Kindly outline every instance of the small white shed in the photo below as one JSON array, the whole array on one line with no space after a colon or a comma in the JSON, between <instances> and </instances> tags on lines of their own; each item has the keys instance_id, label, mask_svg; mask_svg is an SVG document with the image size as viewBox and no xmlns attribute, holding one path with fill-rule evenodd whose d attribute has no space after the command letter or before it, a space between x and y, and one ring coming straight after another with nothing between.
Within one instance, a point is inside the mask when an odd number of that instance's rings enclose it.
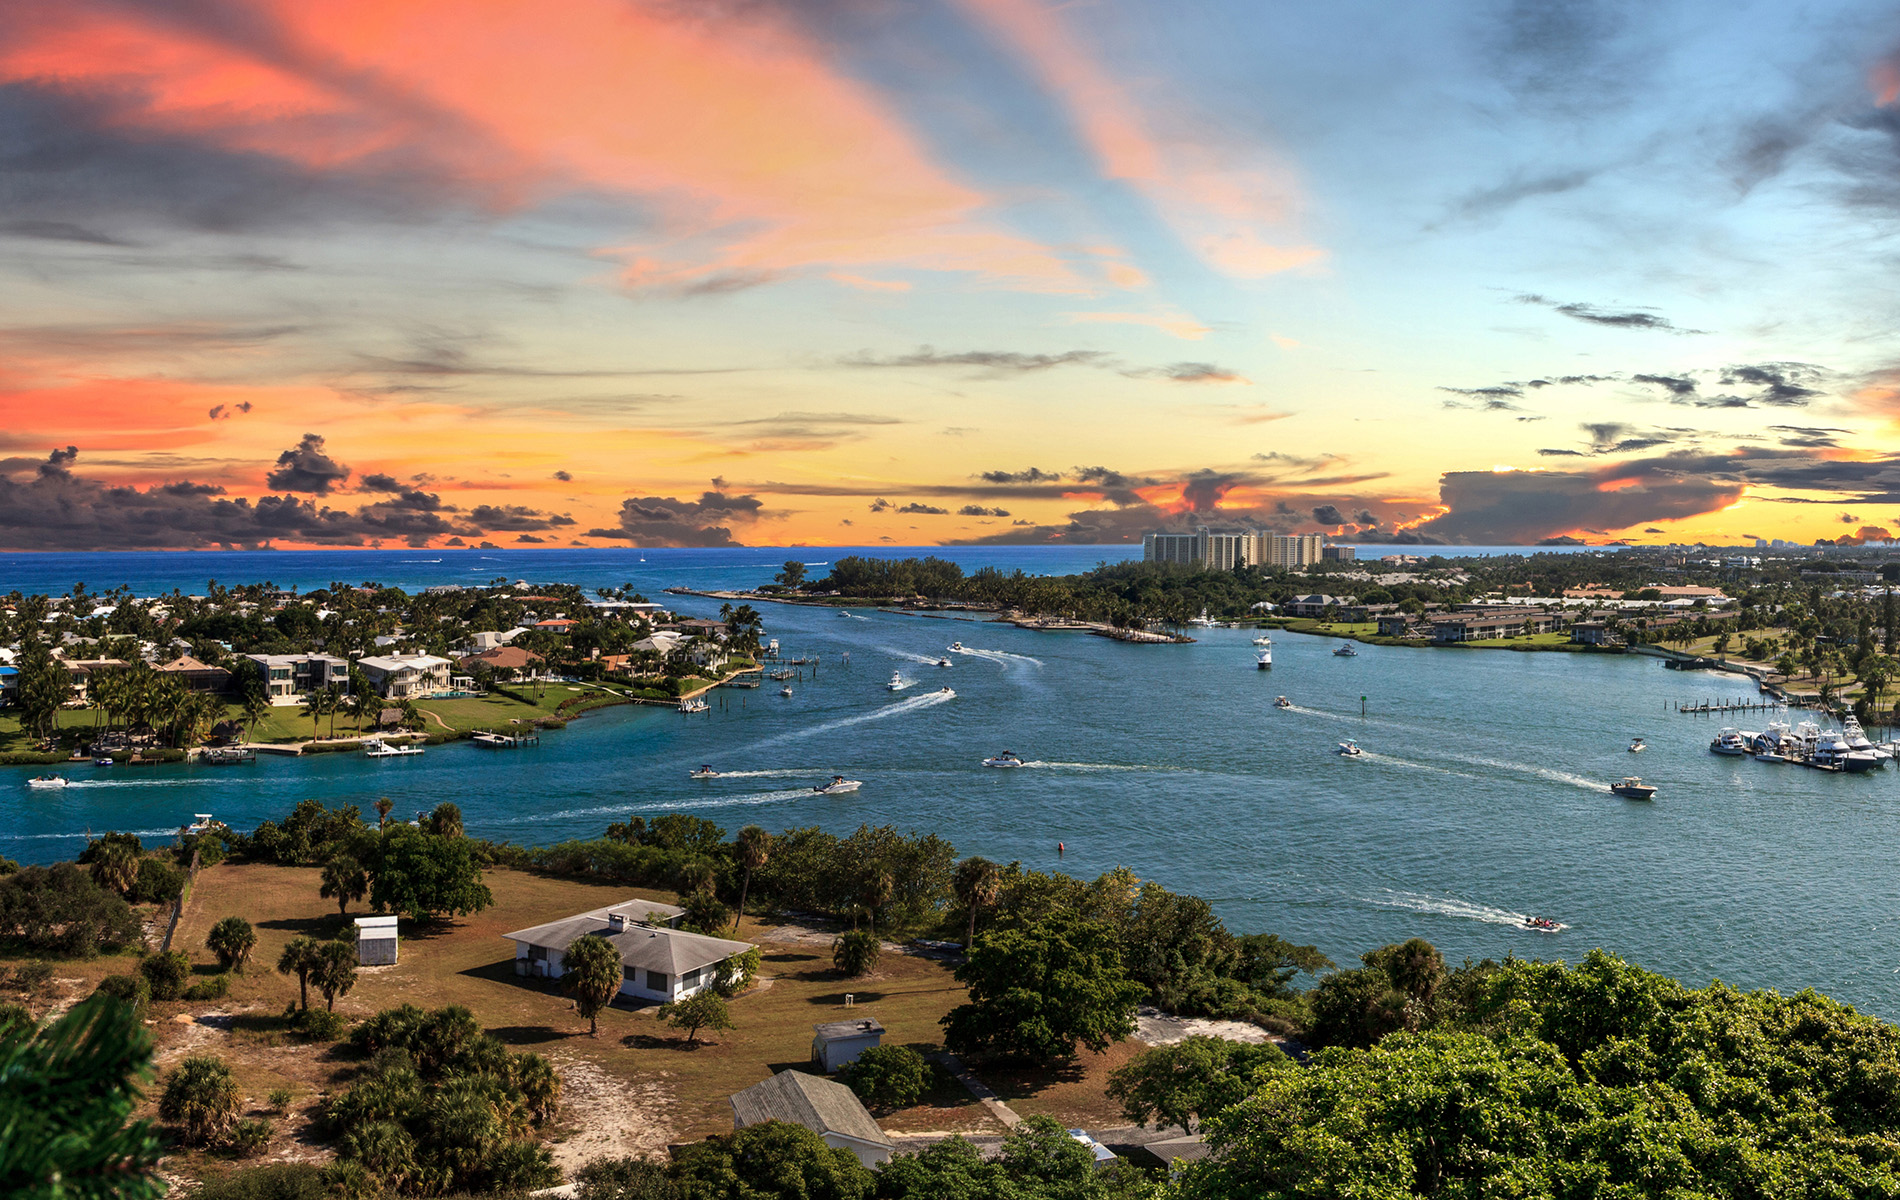
<instances>
[{"instance_id":1,"label":"small white shed","mask_svg":"<svg viewBox=\"0 0 1900 1200\"><path fill-rule=\"evenodd\" d=\"M814 1026L814 1038L812 1044L812 1060L814 1065L826 1073L832 1073L856 1059L865 1050L879 1045L884 1028L875 1018L862 1018L844 1021L821 1023Z\"/></svg>"},{"instance_id":2,"label":"small white shed","mask_svg":"<svg viewBox=\"0 0 1900 1200\"><path fill-rule=\"evenodd\" d=\"M358 961L362 966L395 965L398 960L398 916L364 916L355 919Z\"/></svg>"}]
</instances>

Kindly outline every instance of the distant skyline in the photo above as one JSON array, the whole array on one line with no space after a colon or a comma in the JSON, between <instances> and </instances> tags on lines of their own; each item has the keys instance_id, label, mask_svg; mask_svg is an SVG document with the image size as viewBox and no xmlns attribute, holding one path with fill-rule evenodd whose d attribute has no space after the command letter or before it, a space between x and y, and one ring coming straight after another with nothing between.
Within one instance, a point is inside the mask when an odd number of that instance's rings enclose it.
<instances>
[{"instance_id":1,"label":"distant skyline","mask_svg":"<svg viewBox=\"0 0 1900 1200\"><path fill-rule=\"evenodd\" d=\"M1798 542L1900 532L1900 11L1879 4L1737 5L1530 0L1420 6L1096 0L482 0L4 0L0 103L0 548L37 549L380 546L839 545L1137 541L1146 528L1245 523L1360 542Z\"/></svg>"}]
</instances>

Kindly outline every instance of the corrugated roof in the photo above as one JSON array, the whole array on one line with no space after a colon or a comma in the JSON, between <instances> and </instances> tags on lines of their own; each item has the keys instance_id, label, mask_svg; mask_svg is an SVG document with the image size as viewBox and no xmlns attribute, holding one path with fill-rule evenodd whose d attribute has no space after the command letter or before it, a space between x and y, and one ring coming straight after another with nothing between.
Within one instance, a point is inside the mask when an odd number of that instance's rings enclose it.
<instances>
[{"instance_id":1,"label":"corrugated roof","mask_svg":"<svg viewBox=\"0 0 1900 1200\"><path fill-rule=\"evenodd\" d=\"M773 1119L802 1126L820 1134L833 1133L884 1146L895 1145L865 1110L857 1096L847 1086L794 1070L787 1070L729 1097L737 1126L744 1127Z\"/></svg>"}]
</instances>

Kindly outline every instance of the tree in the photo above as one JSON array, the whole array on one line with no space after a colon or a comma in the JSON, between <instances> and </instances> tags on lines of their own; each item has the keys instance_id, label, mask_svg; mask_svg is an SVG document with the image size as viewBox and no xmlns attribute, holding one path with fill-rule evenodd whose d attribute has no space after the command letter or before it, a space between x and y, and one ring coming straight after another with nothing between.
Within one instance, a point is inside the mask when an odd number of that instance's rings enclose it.
<instances>
[{"instance_id":1,"label":"tree","mask_svg":"<svg viewBox=\"0 0 1900 1200\"><path fill-rule=\"evenodd\" d=\"M137 882L142 851L138 837L130 834L108 833L90 842L77 861L89 865L93 881L122 895L129 895Z\"/></svg>"},{"instance_id":2,"label":"tree","mask_svg":"<svg viewBox=\"0 0 1900 1200\"><path fill-rule=\"evenodd\" d=\"M189 983L191 970L188 956L181 952L158 951L142 959L139 964L140 973L150 986L151 999L161 1001L175 1000L179 998Z\"/></svg>"},{"instance_id":3,"label":"tree","mask_svg":"<svg viewBox=\"0 0 1900 1200\"><path fill-rule=\"evenodd\" d=\"M354 987L359 960L355 946L348 941L335 940L319 945L308 978L324 995L327 1011L333 1011L336 996L345 995Z\"/></svg>"},{"instance_id":4,"label":"tree","mask_svg":"<svg viewBox=\"0 0 1900 1200\"><path fill-rule=\"evenodd\" d=\"M874 969L881 955L881 941L873 932L852 930L833 941L833 956L834 966L842 975L853 978L861 976Z\"/></svg>"},{"instance_id":5,"label":"tree","mask_svg":"<svg viewBox=\"0 0 1900 1200\"><path fill-rule=\"evenodd\" d=\"M589 1037L598 1037L597 1017L610 1003L621 987L624 977L624 965L618 948L603 937L585 936L574 940L564 952L561 961L563 987L575 998L576 1009L590 1022Z\"/></svg>"},{"instance_id":6,"label":"tree","mask_svg":"<svg viewBox=\"0 0 1900 1200\"><path fill-rule=\"evenodd\" d=\"M340 916L347 915L347 903L361 900L367 892L369 885L368 873L358 860L346 852L332 857L324 866L321 877L320 897L337 899Z\"/></svg>"},{"instance_id":7,"label":"tree","mask_svg":"<svg viewBox=\"0 0 1900 1200\"><path fill-rule=\"evenodd\" d=\"M828 1146L819 1135L799 1125L769 1121L741 1128L730 1135L717 1135L679 1150L673 1172L686 1195L707 1200L763 1200L767 1197L795 1197L801 1200L870 1200L875 1190L875 1178L850 1150Z\"/></svg>"},{"instance_id":8,"label":"tree","mask_svg":"<svg viewBox=\"0 0 1900 1200\"><path fill-rule=\"evenodd\" d=\"M157 1107L161 1119L179 1125L187 1144L206 1145L223 1140L236 1124L239 1113L239 1096L236 1082L228 1065L214 1055L198 1055L185 1058L167 1078Z\"/></svg>"},{"instance_id":9,"label":"tree","mask_svg":"<svg viewBox=\"0 0 1900 1200\"><path fill-rule=\"evenodd\" d=\"M0 1165L0 1195L46 1200L101 1197L116 1200L156 1200L166 1190L154 1171L162 1149L148 1121L129 1120L140 1099L140 1081L150 1077L153 1045L133 1006L113 997L94 995L43 1027L28 1023L0 1027Z\"/></svg>"},{"instance_id":10,"label":"tree","mask_svg":"<svg viewBox=\"0 0 1900 1200\"><path fill-rule=\"evenodd\" d=\"M241 973L257 942L257 937L250 923L242 917L233 915L221 919L210 931L205 944L217 957L224 970Z\"/></svg>"},{"instance_id":11,"label":"tree","mask_svg":"<svg viewBox=\"0 0 1900 1200\"><path fill-rule=\"evenodd\" d=\"M314 939L300 936L292 939L283 949L276 964L276 970L282 974L298 976L300 989L300 1008L308 1010L308 991L311 975L317 967L321 944Z\"/></svg>"},{"instance_id":12,"label":"tree","mask_svg":"<svg viewBox=\"0 0 1900 1200\"><path fill-rule=\"evenodd\" d=\"M629 1156L615 1159L596 1158L586 1163L572 1173L577 1200L681 1200L681 1193L664 1164L647 1159Z\"/></svg>"},{"instance_id":13,"label":"tree","mask_svg":"<svg viewBox=\"0 0 1900 1200\"><path fill-rule=\"evenodd\" d=\"M868 1107L889 1111L911 1106L919 1100L926 1089L929 1078L928 1065L922 1055L906 1046L880 1045L867 1048L838 1072L838 1079L852 1090Z\"/></svg>"},{"instance_id":14,"label":"tree","mask_svg":"<svg viewBox=\"0 0 1900 1200\"><path fill-rule=\"evenodd\" d=\"M425 824L427 831L443 838L461 838L464 834L464 823L460 807L451 802L441 802L430 814Z\"/></svg>"},{"instance_id":15,"label":"tree","mask_svg":"<svg viewBox=\"0 0 1900 1200\"><path fill-rule=\"evenodd\" d=\"M494 904L492 895L484 883L467 839L436 836L411 826L395 825L384 831L377 849L369 902L380 911L397 911L423 921L441 915L463 915L478 912Z\"/></svg>"},{"instance_id":16,"label":"tree","mask_svg":"<svg viewBox=\"0 0 1900 1200\"><path fill-rule=\"evenodd\" d=\"M736 933L744 914L746 899L753 874L768 864L773 846L771 835L758 825L748 825L741 829L735 839L734 852L742 871L742 884L737 908L734 914L732 930Z\"/></svg>"},{"instance_id":17,"label":"tree","mask_svg":"<svg viewBox=\"0 0 1900 1200\"><path fill-rule=\"evenodd\" d=\"M966 908L968 915L965 945L966 953L974 942L976 925L980 910L995 905L1000 890L1001 876L996 864L982 857L971 857L958 864L953 879L953 890L959 902Z\"/></svg>"},{"instance_id":18,"label":"tree","mask_svg":"<svg viewBox=\"0 0 1900 1200\"><path fill-rule=\"evenodd\" d=\"M714 937L727 927L728 910L712 891L706 890L697 890L681 897L683 911L680 924L682 928Z\"/></svg>"},{"instance_id":19,"label":"tree","mask_svg":"<svg viewBox=\"0 0 1900 1200\"><path fill-rule=\"evenodd\" d=\"M1122 1104L1125 1116L1143 1125L1179 1126L1191 1135L1199 1122L1238 1103L1253 1091L1267 1072L1291 1061L1270 1042L1256 1045L1196 1034L1174 1044L1155 1047L1110 1074L1107 1094Z\"/></svg>"},{"instance_id":20,"label":"tree","mask_svg":"<svg viewBox=\"0 0 1900 1200\"><path fill-rule=\"evenodd\" d=\"M393 802L386 797L377 799L373 807L378 816L379 828L387 828L390 813L393 809Z\"/></svg>"},{"instance_id":21,"label":"tree","mask_svg":"<svg viewBox=\"0 0 1900 1200\"><path fill-rule=\"evenodd\" d=\"M15 705L20 709L23 726L39 737L49 737L54 730L57 713L71 695L71 676L66 667L50 655L42 645L34 642L23 647L16 690Z\"/></svg>"},{"instance_id":22,"label":"tree","mask_svg":"<svg viewBox=\"0 0 1900 1200\"><path fill-rule=\"evenodd\" d=\"M804 582L807 575L807 568L804 563L795 560L785 561L782 568L775 576L775 582L789 588L799 588Z\"/></svg>"},{"instance_id":23,"label":"tree","mask_svg":"<svg viewBox=\"0 0 1900 1200\"><path fill-rule=\"evenodd\" d=\"M688 1034L688 1046L697 1045L697 1033L702 1029L721 1031L733 1029L727 1004L714 989L706 988L682 1000L661 1005L658 1015L676 1029L685 1030Z\"/></svg>"},{"instance_id":24,"label":"tree","mask_svg":"<svg viewBox=\"0 0 1900 1200\"><path fill-rule=\"evenodd\" d=\"M1078 1042L1097 1052L1134 1032L1134 1008L1145 990L1125 974L1110 926L1057 911L1031 924L988 931L978 938L954 976L969 989L970 1002L955 1008L942 1019L946 1046L956 1053L986 1050L1040 1062L1072 1056Z\"/></svg>"}]
</instances>

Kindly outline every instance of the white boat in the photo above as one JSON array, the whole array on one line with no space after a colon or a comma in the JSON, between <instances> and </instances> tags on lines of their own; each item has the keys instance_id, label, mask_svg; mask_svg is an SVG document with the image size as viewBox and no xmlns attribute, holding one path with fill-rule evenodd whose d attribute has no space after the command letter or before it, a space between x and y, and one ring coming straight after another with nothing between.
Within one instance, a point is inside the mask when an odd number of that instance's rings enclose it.
<instances>
[{"instance_id":1,"label":"white boat","mask_svg":"<svg viewBox=\"0 0 1900 1200\"><path fill-rule=\"evenodd\" d=\"M1525 916L1524 921L1524 928L1531 931L1546 933L1553 933L1560 932L1568 928L1567 924L1550 919L1531 916Z\"/></svg>"},{"instance_id":2,"label":"white boat","mask_svg":"<svg viewBox=\"0 0 1900 1200\"><path fill-rule=\"evenodd\" d=\"M779 694L782 697L791 698L794 694L793 689L788 685L781 688Z\"/></svg>"},{"instance_id":3,"label":"white boat","mask_svg":"<svg viewBox=\"0 0 1900 1200\"><path fill-rule=\"evenodd\" d=\"M1337 657L1356 657L1358 653L1350 643L1340 645L1332 654Z\"/></svg>"},{"instance_id":4,"label":"white boat","mask_svg":"<svg viewBox=\"0 0 1900 1200\"><path fill-rule=\"evenodd\" d=\"M1256 660L1256 668L1259 670L1267 670L1272 668L1272 661L1271 650L1264 651L1257 655Z\"/></svg>"},{"instance_id":5,"label":"white boat","mask_svg":"<svg viewBox=\"0 0 1900 1200\"><path fill-rule=\"evenodd\" d=\"M709 765L702 765L701 767L689 773L689 779L712 779L720 777L720 773Z\"/></svg>"},{"instance_id":6,"label":"white boat","mask_svg":"<svg viewBox=\"0 0 1900 1200\"><path fill-rule=\"evenodd\" d=\"M1363 752L1354 739L1349 739L1339 744L1337 752L1340 756L1352 757L1362 756Z\"/></svg>"},{"instance_id":7,"label":"white boat","mask_svg":"<svg viewBox=\"0 0 1900 1200\"><path fill-rule=\"evenodd\" d=\"M1656 790L1653 786L1644 785L1639 777L1627 777L1610 787L1610 791L1616 795L1631 799L1646 800L1652 799Z\"/></svg>"},{"instance_id":8,"label":"white boat","mask_svg":"<svg viewBox=\"0 0 1900 1200\"><path fill-rule=\"evenodd\" d=\"M949 697L954 697L956 694L950 687L946 686L939 689L939 694Z\"/></svg>"},{"instance_id":9,"label":"white boat","mask_svg":"<svg viewBox=\"0 0 1900 1200\"><path fill-rule=\"evenodd\" d=\"M903 679L900 672L894 671L890 680L887 686L887 690L894 692L902 690L906 687L910 686L909 681Z\"/></svg>"},{"instance_id":10,"label":"white boat","mask_svg":"<svg viewBox=\"0 0 1900 1200\"><path fill-rule=\"evenodd\" d=\"M1629 752L1634 753L1641 752L1647 749L1645 739L1641 737L1634 737L1628 747Z\"/></svg>"},{"instance_id":11,"label":"white boat","mask_svg":"<svg viewBox=\"0 0 1900 1200\"><path fill-rule=\"evenodd\" d=\"M1263 635L1252 639L1252 645L1262 647L1271 646L1273 643L1270 636Z\"/></svg>"},{"instance_id":12,"label":"white boat","mask_svg":"<svg viewBox=\"0 0 1900 1200\"><path fill-rule=\"evenodd\" d=\"M1844 718L1842 734L1852 751L1871 754L1881 766L1893 756L1889 751L1871 742L1867 737L1857 717L1850 713Z\"/></svg>"},{"instance_id":13,"label":"white boat","mask_svg":"<svg viewBox=\"0 0 1900 1200\"><path fill-rule=\"evenodd\" d=\"M1213 628L1218 624L1209 617L1207 609L1204 607L1198 616L1189 619L1186 623L1191 627L1204 628Z\"/></svg>"},{"instance_id":14,"label":"white boat","mask_svg":"<svg viewBox=\"0 0 1900 1200\"><path fill-rule=\"evenodd\" d=\"M999 754L983 760L982 766L992 768L1019 768L1025 765L1022 759L1012 751L1006 750Z\"/></svg>"},{"instance_id":15,"label":"white boat","mask_svg":"<svg viewBox=\"0 0 1900 1200\"><path fill-rule=\"evenodd\" d=\"M940 668L949 668L953 666L952 661L947 657L942 657L937 661L935 665Z\"/></svg>"},{"instance_id":16,"label":"white boat","mask_svg":"<svg viewBox=\"0 0 1900 1200\"><path fill-rule=\"evenodd\" d=\"M849 611L841 609L838 612L838 616L842 618L849 618L853 616Z\"/></svg>"},{"instance_id":17,"label":"white boat","mask_svg":"<svg viewBox=\"0 0 1900 1200\"><path fill-rule=\"evenodd\" d=\"M1709 749L1715 754L1727 756L1743 756L1749 753L1749 747L1747 741L1739 731L1733 728L1723 728L1711 743Z\"/></svg>"},{"instance_id":18,"label":"white boat","mask_svg":"<svg viewBox=\"0 0 1900 1200\"><path fill-rule=\"evenodd\" d=\"M219 824L214 818L213 814L205 813L196 813L192 822L185 827L185 834L192 835L209 833Z\"/></svg>"},{"instance_id":19,"label":"white boat","mask_svg":"<svg viewBox=\"0 0 1900 1200\"><path fill-rule=\"evenodd\" d=\"M1830 729L1820 731L1814 740L1808 758L1809 764L1822 769L1847 770L1850 758L1854 753L1840 731ZM1863 757L1853 769L1860 770L1871 769L1875 764L1870 757Z\"/></svg>"},{"instance_id":20,"label":"white boat","mask_svg":"<svg viewBox=\"0 0 1900 1200\"><path fill-rule=\"evenodd\" d=\"M679 712L691 714L710 711L710 705L704 699L694 698L680 702Z\"/></svg>"},{"instance_id":21,"label":"white boat","mask_svg":"<svg viewBox=\"0 0 1900 1200\"><path fill-rule=\"evenodd\" d=\"M28 788L45 789L55 789L69 786L69 781L62 776L50 775L31 777L27 782Z\"/></svg>"},{"instance_id":22,"label":"white boat","mask_svg":"<svg viewBox=\"0 0 1900 1200\"><path fill-rule=\"evenodd\" d=\"M962 652L965 648L960 641L955 641L947 648L953 652Z\"/></svg>"},{"instance_id":23,"label":"white boat","mask_svg":"<svg viewBox=\"0 0 1900 1200\"><path fill-rule=\"evenodd\" d=\"M839 794L857 791L862 785L862 781L850 780L840 776L834 776L831 782L813 787L812 792L819 794Z\"/></svg>"},{"instance_id":24,"label":"white boat","mask_svg":"<svg viewBox=\"0 0 1900 1200\"><path fill-rule=\"evenodd\" d=\"M1291 709L1293 706L1289 699L1284 695L1280 695L1273 701L1273 707L1281 709Z\"/></svg>"},{"instance_id":25,"label":"white boat","mask_svg":"<svg viewBox=\"0 0 1900 1200\"><path fill-rule=\"evenodd\" d=\"M411 745L394 745L372 737L363 743L365 756L374 758L418 756L424 753L423 747Z\"/></svg>"}]
</instances>

